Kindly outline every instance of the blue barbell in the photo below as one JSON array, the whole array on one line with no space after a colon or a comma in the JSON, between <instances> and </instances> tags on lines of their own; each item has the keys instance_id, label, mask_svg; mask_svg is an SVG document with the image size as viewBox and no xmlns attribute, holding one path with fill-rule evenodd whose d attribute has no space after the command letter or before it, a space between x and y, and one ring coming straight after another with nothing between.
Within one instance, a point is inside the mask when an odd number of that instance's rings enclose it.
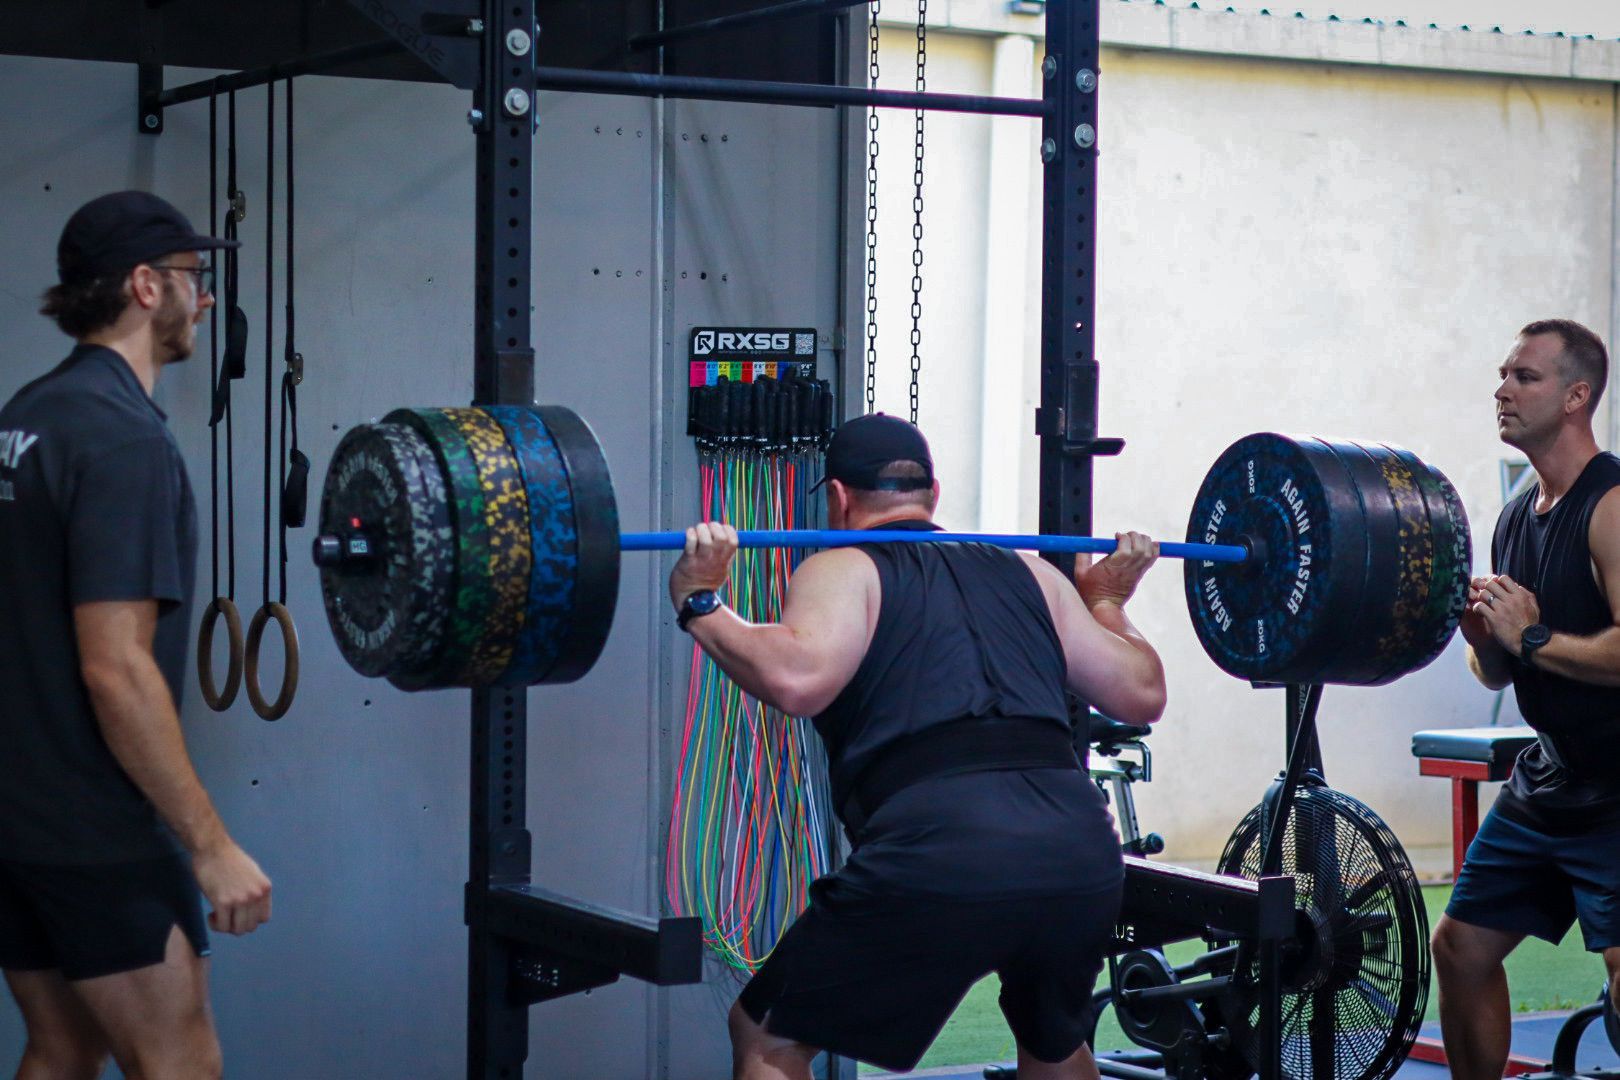
<instances>
[{"instance_id":1,"label":"blue barbell","mask_svg":"<svg viewBox=\"0 0 1620 1080\"><path fill-rule=\"evenodd\" d=\"M826 548L871 543L980 543L998 547L1052 553L1109 554L1118 547L1115 540L1096 537L972 533L902 530L750 530L737 533L740 548ZM1242 563L1250 558L1250 550L1244 546L1169 542L1160 544L1160 557L1191 559L1219 563ZM620 538L620 551L683 550L685 543L684 531L624 533Z\"/></svg>"}]
</instances>

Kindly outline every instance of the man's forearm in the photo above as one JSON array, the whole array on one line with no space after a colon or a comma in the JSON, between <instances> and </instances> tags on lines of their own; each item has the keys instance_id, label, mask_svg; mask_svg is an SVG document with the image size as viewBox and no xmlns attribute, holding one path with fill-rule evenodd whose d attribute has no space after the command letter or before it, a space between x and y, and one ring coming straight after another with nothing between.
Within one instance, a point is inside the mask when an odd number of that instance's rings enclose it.
<instances>
[{"instance_id":1,"label":"man's forearm","mask_svg":"<svg viewBox=\"0 0 1620 1080\"><path fill-rule=\"evenodd\" d=\"M191 853L213 848L229 839L225 829L197 775L185 747L170 689L156 663L149 658L134 660L117 671L100 673L86 680L100 729L115 758Z\"/></svg>"},{"instance_id":2,"label":"man's forearm","mask_svg":"<svg viewBox=\"0 0 1620 1080\"><path fill-rule=\"evenodd\" d=\"M1594 635L1580 636L1560 632L1553 634L1549 642L1534 653L1532 665L1541 670L1588 684L1611 687L1620 686L1620 627L1611 627Z\"/></svg>"},{"instance_id":3,"label":"man's forearm","mask_svg":"<svg viewBox=\"0 0 1620 1080\"><path fill-rule=\"evenodd\" d=\"M744 691L770 706L792 714L791 678L796 668L791 630L779 624L755 624L743 619L729 607L722 607L711 614L693 620L689 625L690 634L728 677Z\"/></svg>"},{"instance_id":4,"label":"man's forearm","mask_svg":"<svg viewBox=\"0 0 1620 1080\"><path fill-rule=\"evenodd\" d=\"M1501 690L1511 682L1511 673L1508 662L1508 654L1492 640L1481 646L1468 646L1468 661L1470 669L1478 681L1489 689Z\"/></svg>"}]
</instances>

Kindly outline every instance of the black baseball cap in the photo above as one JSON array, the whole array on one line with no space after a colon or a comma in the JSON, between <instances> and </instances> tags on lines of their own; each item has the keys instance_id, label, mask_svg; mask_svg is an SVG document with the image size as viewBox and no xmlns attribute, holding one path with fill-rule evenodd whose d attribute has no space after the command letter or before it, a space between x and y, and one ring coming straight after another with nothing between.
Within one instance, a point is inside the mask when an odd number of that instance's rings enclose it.
<instances>
[{"instance_id":1,"label":"black baseball cap","mask_svg":"<svg viewBox=\"0 0 1620 1080\"><path fill-rule=\"evenodd\" d=\"M63 228L57 251L58 278L63 284L125 273L136 266L177 252L238 248L241 242L198 234L184 215L168 201L145 191L134 190L111 193L91 200L74 213Z\"/></svg>"},{"instance_id":2,"label":"black baseball cap","mask_svg":"<svg viewBox=\"0 0 1620 1080\"><path fill-rule=\"evenodd\" d=\"M910 422L882 413L873 413L846 421L835 431L827 450L825 475L811 490L831 479L836 479L854 489L869 491L910 491L931 488L934 481L933 463L929 446L921 431ZM914 462L923 468L926 476L880 478L878 474L887 466L901 461Z\"/></svg>"}]
</instances>

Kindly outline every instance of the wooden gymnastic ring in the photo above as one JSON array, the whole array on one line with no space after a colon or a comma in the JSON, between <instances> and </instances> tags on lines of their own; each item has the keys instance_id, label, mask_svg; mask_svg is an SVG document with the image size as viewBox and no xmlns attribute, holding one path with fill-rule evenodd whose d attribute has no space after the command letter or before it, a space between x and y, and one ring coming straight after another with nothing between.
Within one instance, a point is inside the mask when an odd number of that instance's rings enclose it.
<instances>
[{"instance_id":1,"label":"wooden gymnastic ring","mask_svg":"<svg viewBox=\"0 0 1620 1080\"><path fill-rule=\"evenodd\" d=\"M282 718L289 709L297 690L299 675L299 653L297 632L292 617L284 605L272 601L261 607L254 615L247 634L245 656L245 689L255 712L263 719L273 721ZM279 625L284 647L284 669L281 689L275 703L267 703L259 687L258 664L264 629L271 617Z\"/></svg>"},{"instance_id":2,"label":"wooden gymnastic ring","mask_svg":"<svg viewBox=\"0 0 1620 1080\"><path fill-rule=\"evenodd\" d=\"M200 624L196 654L200 688L205 703L216 712L225 711L234 701L239 689L243 672L244 642L241 622L238 608L229 597L218 596L208 605ZM215 625L222 614L225 619L228 639L228 662L223 691L217 689L212 668L212 653Z\"/></svg>"}]
</instances>

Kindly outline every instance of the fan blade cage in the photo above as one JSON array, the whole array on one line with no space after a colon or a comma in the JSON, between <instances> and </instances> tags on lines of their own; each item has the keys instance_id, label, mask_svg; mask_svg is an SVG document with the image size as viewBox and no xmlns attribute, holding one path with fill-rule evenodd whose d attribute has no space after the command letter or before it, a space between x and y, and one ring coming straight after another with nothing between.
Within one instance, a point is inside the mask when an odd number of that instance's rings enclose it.
<instances>
[{"instance_id":1,"label":"fan blade cage","mask_svg":"<svg viewBox=\"0 0 1620 1080\"><path fill-rule=\"evenodd\" d=\"M1299 1080L1380 1080L1392 1076L1410 1051L1427 1003L1431 964L1427 916L1415 874L1396 837L1378 815L1356 799L1321 784L1300 786L1286 824L1281 871L1296 878L1298 945L1287 950L1283 961L1282 1052L1284 1074ZM1220 1005L1236 1047L1258 1067L1260 1006L1258 952L1251 944L1239 949L1231 991ZM1257 806L1238 824L1220 859L1219 872L1257 879L1263 854L1262 807Z\"/></svg>"}]
</instances>

